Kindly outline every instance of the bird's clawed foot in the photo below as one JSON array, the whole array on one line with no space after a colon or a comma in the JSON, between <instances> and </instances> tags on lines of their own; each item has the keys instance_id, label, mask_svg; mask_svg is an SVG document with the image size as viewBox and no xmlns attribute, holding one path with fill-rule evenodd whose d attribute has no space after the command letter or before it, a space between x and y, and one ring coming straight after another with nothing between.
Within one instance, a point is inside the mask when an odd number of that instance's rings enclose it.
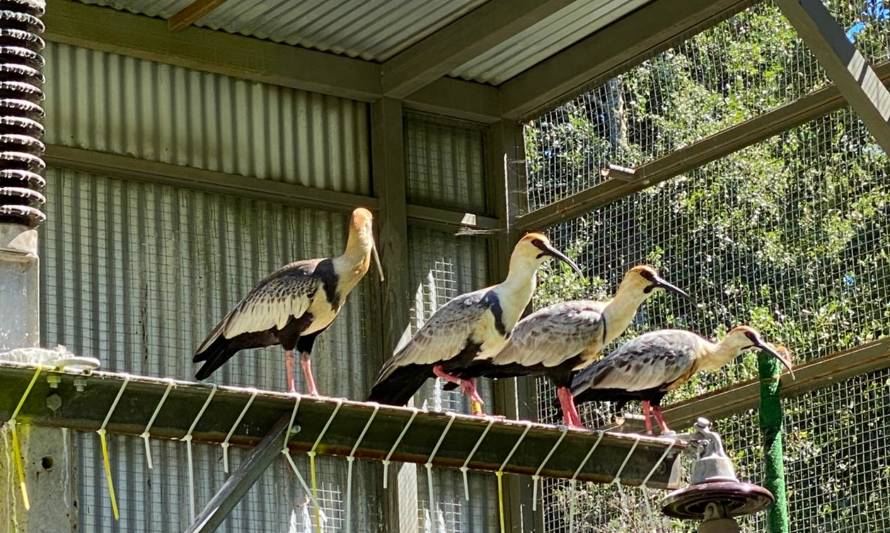
<instances>
[{"instance_id":1,"label":"bird's clawed foot","mask_svg":"<svg viewBox=\"0 0 890 533\"><path fill-rule=\"evenodd\" d=\"M643 416L646 428L647 435L653 435L653 426L650 417L650 410L651 412L651 417L656 419L659 429L659 435L665 436L668 435L675 435L676 433L669 429L664 419L659 406L650 406L650 402L644 400L642 403Z\"/></svg>"},{"instance_id":2,"label":"bird's clawed foot","mask_svg":"<svg viewBox=\"0 0 890 533\"><path fill-rule=\"evenodd\" d=\"M557 394L563 414L564 425L570 428L579 429L584 427L579 414L574 403L574 399L570 390L566 387L557 387Z\"/></svg>"},{"instance_id":3,"label":"bird's clawed foot","mask_svg":"<svg viewBox=\"0 0 890 533\"><path fill-rule=\"evenodd\" d=\"M475 380L470 379L468 380L460 380L460 385L462 390L467 397L470 398L471 408L472 415L480 416L486 416L483 410L484 402L478 392L475 385Z\"/></svg>"}]
</instances>

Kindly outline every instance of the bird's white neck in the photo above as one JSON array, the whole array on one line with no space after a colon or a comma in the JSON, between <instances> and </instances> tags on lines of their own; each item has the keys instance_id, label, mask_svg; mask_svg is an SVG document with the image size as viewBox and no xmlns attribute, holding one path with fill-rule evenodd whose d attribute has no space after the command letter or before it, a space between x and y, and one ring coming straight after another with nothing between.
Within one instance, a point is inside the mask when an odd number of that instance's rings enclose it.
<instances>
[{"instance_id":1,"label":"bird's white neck","mask_svg":"<svg viewBox=\"0 0 890 533\"><path fill-rule=\"evenodd\" d=\"M334 269L339 279L339 288L344 294L354 287L368 271L370 264L370 256L373 243L372 237L355 230L351 230L348 237L346 247L342 255L333 258Z\"/></svg>"},{"instance_id":2,"label":"bird's white neck","mask_svg":"<svg viewBox=\"0 0 890 533\"><path fill-rule=\"evenodd\" d=\"M702 338L704 345L698 358L698 367L702 370L715 370L720 368L736 358L744 345L737 340L730 336L726 336L717 344Z\"/></svg>"},{"instance_id":3,"label":"bird's white neck","mask_svg":"<svg viewBox=\"0 0 890 533\"><path fill-rule=\"evenodd\" d=\"M605 344L607 344L622 334L632 321L640 305L649 297L651 293L646 293L636 287L628 287L624 284L622 284L612 299L607 302L603 312L606 322Z\"/></svg>"},{"instance_id":4,"label":"bird's white neck","mask_svg":"<svg viewBox=\"0 0 890 533\"><path fill-rule=\"evenodd\" d=\"M522 312L530 302L537 284L536 273L539 262L533 258L513 256L511 260L508 274L504 281L493 288L501 301L504 323L508 330L512 329Z\"/></svg>"}]
</instances>

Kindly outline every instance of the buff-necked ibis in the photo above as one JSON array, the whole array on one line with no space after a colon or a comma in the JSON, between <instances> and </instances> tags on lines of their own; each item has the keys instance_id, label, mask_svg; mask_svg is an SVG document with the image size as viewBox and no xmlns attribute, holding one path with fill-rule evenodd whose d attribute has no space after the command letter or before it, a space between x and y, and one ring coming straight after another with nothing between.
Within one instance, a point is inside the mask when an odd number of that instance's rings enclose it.
<instances>
[{"instance_id":1,"label":"buff-necked ibis","mask_svg":"<svg viewBox=\"0 0 890 533\"><path fill-rule=\"evenodd\" d=\"M240 350L280 344L285 351L288 391L296 392L294 348L300 351L302 369L309 394L319 395L311 369L310 356L315 338L331 325L345 302L348 295L368 271L371 259L375 260L382 282L383 274L373 236L373 218L371 212L363 208L357 208L351 214L345 251L338 257L297 261L285 266L265 278L242 299L212 330L196 351L193 362L204 362L195 377L200 380L207 378Z\"/></svg>"}]
</instances>

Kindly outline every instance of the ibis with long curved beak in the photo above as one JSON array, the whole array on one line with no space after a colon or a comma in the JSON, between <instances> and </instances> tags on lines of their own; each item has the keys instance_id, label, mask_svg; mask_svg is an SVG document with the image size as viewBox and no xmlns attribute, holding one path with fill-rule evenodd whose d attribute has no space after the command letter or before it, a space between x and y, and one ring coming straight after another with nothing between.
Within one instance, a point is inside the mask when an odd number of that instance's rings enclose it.
<instances>
[{"instance_id":1,"label":"ibis with long curved beak","mask_svg":"<svg viewBox=\"0 0 890 533\"><path fill-rule=\"evenodd\" d=\"M536 270L547 260L554 257L570 265L576 272L581 273L577 265L553 246L544 234L530 232L518 241L511 255L508 274L503 283L455 297L437 310L416 333L383 367L368 399L375 402L394 405L405 405L427 379L437 377L460 387L470 399L474 414L481 414L483 402L475 387L475 380L462 378L455 373L476 358L491 358L501 349L519 317L530 301L536 285Z\"/></svg>"},{"instance_id":2,"label":"ibis with long curved beak","mask_svg":"<svg viewBox=\"0 0 890 533\"><path fill-rule=\"evenodd\" d=\"M690 331L671 329L649 332L627 342L603 359L576 375L572 383L572 393L577 404L592 401L616 401L620 410L628 401L641 400L647 433L652 433L651 414L657 422L662 434L670 432L662 416L660 402L666 394L682 385L698 372L718 369L730 362L742 351L754 348L760 349L775 357L793 374L791 362L769 343L765 342L756 330L747 326L737 326L718 342L712 342Z\"/></svg>"},{"instance_id":3,"label":"ibis with long curved beak","mask_svg":"<svg viewBox=\"0 0 890 533\"><path fill-rule=\"evenodd\" d=\"M581 421L573 402L570 387L573 373L590 365L608 344L623 333L632 320L639 306L653 294L655 289L665 289L688 298L684 291L662 278L653 267L642 265L632 268L626 273L613 298L607 301L578 300L558 303L532 313L517 324L508 341L498 354L490 360L478 360L463 371L462 376L501 378L520 376L547 376L556 387L565 426L581 427Z\"/></svg>"},{"instance_id":4,"label":"ibis with long curved beak","mask_svg":"<svg viewBox=\"0 0 890 533\"><path fill-rule=\"evenodd\" d=\"M310 356L315 338L331 325L345 302L348 295L368 271L371 259L375 261L382 282L384 277L373 236L373 217L369 210L357 207L349 218L349 231L345 251L338 257L297 261L285 266L265 278L242 299L212 330L196 351L193 359L195 363L204 362L195 377L203 381L240 350L278 345L284 349L288 388L291 393L296 391L294 348L299 350L304 378L310 395L319 395L311 369Z\"/></svg>"}]
</instances>

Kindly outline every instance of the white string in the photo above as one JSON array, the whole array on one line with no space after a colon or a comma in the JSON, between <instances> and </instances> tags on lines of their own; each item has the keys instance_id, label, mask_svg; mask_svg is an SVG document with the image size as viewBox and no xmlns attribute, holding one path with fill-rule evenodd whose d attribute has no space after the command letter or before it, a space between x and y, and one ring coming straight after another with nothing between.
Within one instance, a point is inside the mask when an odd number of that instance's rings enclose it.
<instances>
[{"instance_id":1,"label":"white string","mask_svg":"<svg viewBox=\"0 0 890 533\"><path fill-rule=\"evenodd\" d=\"M338 398L336 401L336 406L323 428L316 439L311 449L307 454L314 454L316 449L341 407L343 402L343 398Z\"/></svg>"},{"instance_id":2,"label":"white string","mask_svg":"<svg viewBox=\"0 0 890 533\"><path fill-rule=\"evenodd\" d=\"M180 440L186 442L187 450L187 463L189 483L188 485L189 493L190 519L193 521L196 515L195 504L194 465L193 465L192 434L196 426L211 402L218 388L216 384L212 384L211 391L186 433Z\"/></svg>"},{"instance_id":3,"label":"white string","mask_svg":"<svg viewBox=\"0 0 890 533\"><path fill-rule=\"evenodd\" d=\"M518 448L531 428L532 424L529 420L524 423L526 427L501 465L497 472L501 474Z\"/></svg>"},{"instance_id":4,"label":"white string","mask_svg":"<svg viewBox=\"0 0 890 533\"><path fill-rule=\"evenodd\" d=\"M576 479L579 474L599 445L603 437L604 433L603 431L598 431L598 437L591 448L577 468L570 479L570 489L569 500L570 504L569 515L569 531L573 531L574 529L575 492L576 486Z\"/></svg>"},{"instance_id":5,"label":"white string","mask_svg":"<svg viewBox=\"0 0 890 533\"><path fill-rule=\"evenodd\" d=\"M432 474L432 462L439 449L442 444L456 417L454 412L448 412L449 420L442 432L435 446L424 465L426 469L429 501L432 512L438 515L438 503L434 498Z\"/></svg>"},{"instance_id":6,"label":"white string","mask_svg":"<svg viewBox=\"0 0 890 533\"><path fill-rule=\"evenodd\" d=\"M465 493L465 500L469 502L468 474L467 476L468 468L468 464L481 444L487 434L491 428L495 420L494 418L490 418L486 427L482 433L463 464L460 468L462 474Z\"/></svg>"},{"instance_id":7,"label":"white string","mask_svg":"<svg viewBox=\"0 0 890 533\"><path fill-rule=\"evenodd\" d=\"M375 404L372 413L369 418L362 431L358 437L347 458L348 465L347 472L346 507L346 528L347 532L352 532L351 513L352 473L355 453L372 423L379 409L379 405Z\"/></svg>"},{"instance_id":8,"label":"white string","mask_svg":"<svg viewBox=\"0 0 890 533\"><path fill-rule=\"evenodd\" d=\"M150 444L149 445L150 430L175 383L172 378L167 378L166 380L168 384L154 412L141 435L139 436L143 439L146 457L147 465L149 469L153 469L153 465Z\"/></svg>"},{"instance_id":9,"label":"white string","mask_svg":"<svg viewBox=\"0 0 890 533\"><path fill-rule=\"evenodd\" d=\"M317 510L321 518L322 523L326 522L327 518L324 512L313 495L310 489L302 476L299 472L295 463L290 454L288 444L295 419L300 403L302 397L298 394L294 393L295 399L295 403L291 415L281 451L299 482L311 503Z\"/></svg>"},{"instance_id":10,"label":"white string","mask_svg":"<svg viewBox=\"0 0 890 533\"><path fill-rule=\"evenodd\" d=\"M235 422L232 426L221 445L223 449L223 460L224 472L228 474L229 470L228 449L230 445L229 441L254 400L258 393L257 389L251 389L251 394L247 402Z\"/></svg>"},{"instance_id":11,"label":"white string","mask_svg":"<svg viewBox=\"0 0 890 533\"><path fill-rule=\"evenodd\" d=\"M662 463L676 443L676 440L672 440L669 446L665 450L648 474L644 479L640 485L641 488L648 488L647 484L652 476ZM648 498L643 494L643 499L650 517L654 514Z\"/></svg>"},{"instance_id":12,"label":"white string","mask_svg":"<svg viewBox=\"0 0 890 533\"><path fill-rule=\"evenodd\" d=\"M110 419L114 412L119 401L131 378L130 374L124 374L123 377L124 379L119 390L108 411L105 418L102 423L100 427L99 432L105 432L105 429Z\"/></svg>"},{"instance_id":13,"label":"white string","mask_svg":"<svg viewBox=\"0 0 890 533\"><path fill-rule=\"evenodd\" d=\"M533 502L532 511L536 511L537 503L537 490L540 478L540 473L563 440L567 434L568 429L565 425L560 428L561 434L556 442L537 469L535 473L532 477L533 481Z\"/></svg>"},{"instance_id":14,"label":"white string","mask_svg":"<svg viewBox=\"0 0 890 533\"><path fill-rule=\"evenodd\" d=\"M294 394L296 399L294 407L292 411L286 433L285 434L282 450L282 452L286 454L289 453L288 445L296 414L300 404L301 396L295 393Z\"/></svg>"},{"instance_id":15,"label":"white string","mask_svg":"<svg viewBox=\"0 0 890 533\"><path fill-rule=\"evenodd\" d=\"M322 523L326 522L327 518L324 512L315 497L314 497L310 488L306 483L304 479L299 472L295 463L292 457L287 450L281 450L301 486L309 499L312 505L316 508L320 515Z\"/></svg>"},{"instance_id":16,"label":"white string","mask_svg":"<svg viewBox=\"0 0 890 533\"><path fill-rule=\"evenodd\" d=\"M383 465L383 489L386 490L388 482L388 468L390 463L390 459L411 425L419 411L416 409L412 409L412 413L408 421L398 436L382 463Z\"/></svg>"},{"instance_id":17,"label":"white string","mask_svg":"<svg viewBox=\"0 0 890 533\"><path fill-rule=\"evenodd\" d=\"M620 477L622 472L626 465L629 461L633 453L638 445L640 441L640 437L641 436L637 435L634 442L629 451L610 484L610 485L618 483L620 488Z\"/></svg>"}]
</instances>

